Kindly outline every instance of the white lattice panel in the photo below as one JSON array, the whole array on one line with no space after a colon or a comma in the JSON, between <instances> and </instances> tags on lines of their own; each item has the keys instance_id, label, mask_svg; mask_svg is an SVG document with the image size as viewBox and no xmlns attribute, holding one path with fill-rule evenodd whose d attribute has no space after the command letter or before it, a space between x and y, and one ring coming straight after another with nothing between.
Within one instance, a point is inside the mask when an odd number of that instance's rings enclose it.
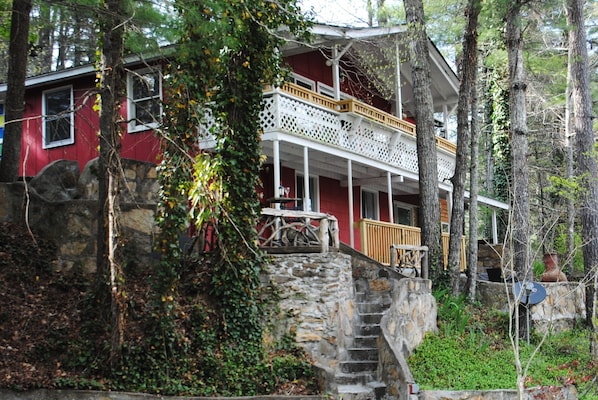
<instances>
[{"instance_id":1,"label":"white lattice panel","mask_svg":"<svg viewBox=\"0 0 598 400\"><path fill-rule=\"evenodd\" d=\"M280 95L274 95L265 103L261 115L262 123L265 131L276 129L310 138L325 143L338 145L341 127L339 117L334 113L295 99Z\"/></svg>"},{"instance_id":2,"label":"white lattice panel","mask_svg":"<svg viewBox=\"0 0 598 400\"><path fill-rule=\"evenodd\" d=\"M418 164L416 138L406 133L402 134L398 140L392 142L393 129L370 121L366 118L346 113L338 113L320 108L301 100L282 94L275 94L264 99L262 111L260 117L264 131L278 130L310 138L316 141L340 147L352 152L414 173L418 173ZM441 182L451 177L454 171L455 161L453 156L438 152L438 177Z\"/></svg>"},{"instance_id":3,"label":"white lattice panel","mask_svg":"<svg viewBox=\"0 0 598 400\"><path fill-rule=\"evenodd\" d=\"M269 131L278 128L277 123L277 115L278 115L275 102L275 96L265 97L262 102L262 109L260 113L260 118L262 129L265 131Z\"/></svg>"},{"instance_id":4,"label":"white lattice panel","mask_svg":"<svg viewBox=\"0 0 598 400\"><path fill-rule=\"evenodd\" d=\"M454 174L455 164L455 158L450 156L443 153L438 152L437 164L438 172L438 178L440 182L444 181L451 178Z\"/></svg>"}]
</instances>

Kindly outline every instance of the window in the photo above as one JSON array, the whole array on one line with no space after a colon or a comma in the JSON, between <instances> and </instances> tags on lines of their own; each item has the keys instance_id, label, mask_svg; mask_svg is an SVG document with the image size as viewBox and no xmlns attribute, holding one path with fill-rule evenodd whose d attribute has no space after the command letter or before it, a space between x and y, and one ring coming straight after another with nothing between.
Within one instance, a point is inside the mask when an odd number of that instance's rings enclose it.
<instances>
[{"instance_id":1,"label":"window","mask_svg":"<svg viewBox=\"0 0 598 400\"><path fill-rule=\"evenodd\" d=\"M73 100L73 93L72 86L68 86L50 90L43 91L42 113L43 115L43 123L42 127L43 133L43 148L50 148L72 144L74 143L74 123Z\"/></svg>"},{"instance_id":2,"label":"window","mask_svg":"<svg viewBox=\"0 0 598 400\"><path fill-rule=\"evenodd\" d=\"M362 218L377 220L379 219L378 212L378 204L377 197L378 197L377 193L368 191L362 190L361 195L361 206Z\"/></svg>"},{"instance_id":3,"label":"window","mask_svg":"<svg viewBox=\"0 0 598 400\"><path fill-rule=\"evenodd\" d=\"M144 69L146 70L133 71L128 74L127 78L129 133L137 132L154 128L159 125L162 110L161 103L162 88L160 71L155 69Z\"/></svg>"},{"instance_id":4,"label":"window","mask_svg":"<svg viewBox=\"0 0 598 400\"><path fill-rule=\"evenodd\" d=\"M320 82L318 82L317 85L317 91L318 93L323 95L334 99L335 95L335 93L334 88L330 86ZM350 96L346 93L342 92L340 92L340 98L341 100L353 98Z\"/></svg>"},{"instance_id":5,"label":"window","mask_svg":"<svg viewBox=\"0 0 598 400\"><path fill-rule=\"evenodd\" d=\"M292 72L290 79L291 82L297 85L310 90L315 90L315 83L313 80L309 79L297 74L293 73Z\"/></svg>"},{"instance_id":6,"label":"window","mask_svg":"<svg viewBox=\"0 0 598 400\"><path fill-rule=\"evenodd\" d=\"M416 207L405 203L394 202L394 210L393 208L394 222L398 224L410 226L417 226L416 220L417 216L417 212Z\"/></svg>"},{"instance_id":7,"label":"window","mask_svg":"<svg viewBox=\"0 0 598 400\"><path fill-rule=\"evenodd\" d=\"M309 189L308 204L307 211L319 211L318 192L318 178L310 175L309 182ZM296 175L296 197L301 199L297 201L297 208L303 211L303 199L307 196L304 196L304 175Z\"/></svg>"}]
</instances>

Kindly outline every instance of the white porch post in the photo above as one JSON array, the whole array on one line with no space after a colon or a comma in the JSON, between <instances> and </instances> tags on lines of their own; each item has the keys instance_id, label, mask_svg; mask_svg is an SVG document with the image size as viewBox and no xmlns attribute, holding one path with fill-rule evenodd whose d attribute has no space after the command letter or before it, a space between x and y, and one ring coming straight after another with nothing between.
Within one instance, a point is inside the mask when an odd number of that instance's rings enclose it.
<instances>
[{"instance_id":1,"label":"white porch post","mask_svg":"<svg viewBox=\"0 0 598 400\"><path fill-rule=\"evenodd\" d=\"M390 223L394 223L394 211L393 202L391 172L387 170L387 185L388 197L389 217L389 221Z\"/></svg>"},{"instance_id":2,"label":"white porch post","mask_svg":"<svg viewBox=\"0 0 598 400\"><path fill-rule=\"evenodd\" d=\"M497 220L496 209L494 208L492 208L492 228L493 244L498 244L498 239L497 224Z\"/></svg>"},{"instance_id":3,"label":"white porch post","mask_svg":"<svg viewBox=\"0 0 598 400\"><path fill-rule=\"evenodd\" d=\"M334 97L336 101L340 100L340 64L339 66L340 59L350 48L354 42L349 42L339 53L338 45L334 45L332 49L332 59L326 62L328 66L332 65L333 73L333 81Z\"/></svg>"},{"instance_id":4,"label":"white porch post","mask_svg":"<svg viewBox=\"0 0 598 400\"><path fill-rule=\"evenodd\" d=\"M354 223L353 208L353 194L352 171L352 161L347 159L348 187L348 195L349 217L349 225L350 239L350 243L351 249L355 247L354 229L353 227Z\"/></svg>"},{"instance_id":5,"label":"white porch post","mask_svg":"<svg viewBox=\"0 0 598 400\"><path fill-rule=\"evenodd\" d=\"M452 191L450 191L446 193L447 209L449 224L452 219Z\"/></svg>"},{"instance_id":6,"label":"white porch post","mask_svg":"<svg viewBox=\"0 0 598 400\"><path fill-rule=\"evenodd\" d=\"M332 55L333 71L333 81L334 97L336 101L340 100L340 69L339 64L338 45L334 45L332 51L333 51Z\"/></svg>"},{"instance_id":7,"label":"white porch post","mask_svg":"<svg viewBox=\"0 0 598 400\"><path fill-rule=\"evenodd\" d=\"M396 110L396 116L401 119L403 119L402 104L402 100L401 77L401 66L400 59L399 44L398 39L395 44L396 48L396 75L395 88Z\"/></svg>"},{"instance_id":8,"label":"white porch post","mask_svg":"<svg viewBox=\"0 0 598 400\"><path fill-rule=\"evenodd\" d=\"M281 179L280 156L280 145L279 140L273 140L273 163L274 169L273 188L274 192L273 197L278 197L278 191L281 184ZM280 204L275 202L275 208L280 210Z\"/></svg>"},{"instance_id":9,"label":"white porch post","mask_svg":"<svg viewBox=\"0 0 598 400\"><path fill-rule=\"evenodd\" d=\"M448 121L449 113L447 105L444 105L443 108L443 120L444 136L442 136L446 139L448 139Z\"/></svg>"},{"instance_id":10,"label":"white porch post","mask_svg":"<svg viewBox=\"0 0 598 400\"><path fill-rule=\"evenodd\" d=\"M308 155L309 151L308 147L304 146L303 148L304 168L304 183L303 194L304 192L303 201L303 211L309 211L313 210L313 206L310 202L310 196L309 173L309 159Z\"/></svg>"}]
</instances>

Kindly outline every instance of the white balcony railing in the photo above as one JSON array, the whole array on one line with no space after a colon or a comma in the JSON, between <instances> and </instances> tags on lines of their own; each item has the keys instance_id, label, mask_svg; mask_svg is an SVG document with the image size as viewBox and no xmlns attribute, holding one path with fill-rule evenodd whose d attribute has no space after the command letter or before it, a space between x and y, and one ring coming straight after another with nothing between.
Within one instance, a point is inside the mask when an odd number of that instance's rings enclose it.
<instances>
[{"instance_id":1,"label":"white balcony railing","mask_svg":"<svg viewBox=\"0 0 598 400\"><path fill-rule=\"evenodd\" d=\"M352 152L414 173L418 173L417 150L414 125L375 108L354 100L345 100L337 101L291 84L287 84L283 88L267 89L264 93L263 108L260 115L262 127L265 133L279 131L307 138ZM439 182L451 178L455 165L455 145L441 138L437 138L437 160Z\"/></svg>"}]
</instances>

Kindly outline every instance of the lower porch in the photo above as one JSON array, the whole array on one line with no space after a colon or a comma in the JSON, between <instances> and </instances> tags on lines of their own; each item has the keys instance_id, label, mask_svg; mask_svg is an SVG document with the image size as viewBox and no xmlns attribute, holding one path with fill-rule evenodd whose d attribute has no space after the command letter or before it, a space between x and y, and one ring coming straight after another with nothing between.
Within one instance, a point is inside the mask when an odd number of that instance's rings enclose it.
<instances>
[{"instance_id":1,"label":"lower porch","mask_svg":"<svg viewBox=\"0 0 598 400\"><path fill-rule=\"evenodd\" d=\"M294 210L284 210L273 208L263 208L258 226L259 246L270 253L290 253L338 251L340 246L339 233L339 225L336 217L326 213L310 212ZM417 266L422 266L421 257L407 255L411 252L415 254L426 252L421 245L421 228L367 219L361 219L356 223L361 244L361 252L367 256L384 265L401 267L401 261L396 266L396 260L417 260ZM448 264L449 233L442 233L444 267ZM461 271L466 269L465 236L461 243Z\"/></svg>"}]
</instances>

